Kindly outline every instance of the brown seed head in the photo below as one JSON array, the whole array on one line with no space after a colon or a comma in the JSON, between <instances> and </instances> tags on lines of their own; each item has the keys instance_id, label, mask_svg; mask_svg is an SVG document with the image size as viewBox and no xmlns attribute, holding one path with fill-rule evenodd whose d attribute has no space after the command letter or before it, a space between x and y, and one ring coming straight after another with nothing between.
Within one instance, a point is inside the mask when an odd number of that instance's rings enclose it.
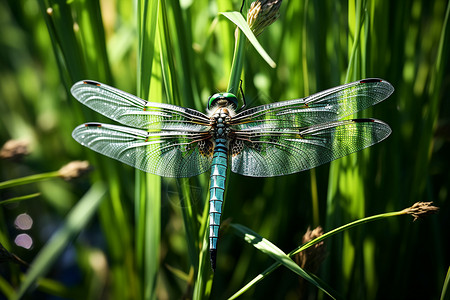
<instances>
[{"instance_id":1,"label":"brown seed head","mask_svg":"<svg viewBox=\"0 0 450 300\"><path fill-rule=\"evenodd\" d=\"M29 154L29 142L25 140L8 140L3 146L0 151L0 158L4 159L13 160L19 160L24 156Z\"/></svg>"},{"instance_id":2,"label":"brown seed head","mask_svg":"<svg viewBox=\"0 0 450 300\"><path fill-rule=\"evenodd\" d=\"M326 249L323 241L322 241L300 252L295 256L295 260L300 267L309 272L316 273L324 260L326 256ZM311 231L309 227L301 240L303 244L307 243L323 235L323 230L320 226ZM299 299L308 299L307 292L308 291L306 282L302 277L299 280L298 292L299 290Z\"/></svg>"},{"instance_id":3,"label":"brown seed head","mask_svg":"<svg viewBox=\"0 0 450 300\"><path fill-rule=\"evenodd\" d=\"M252 2L247 14L247 22L250 28L256 36L260 34L266 27L270 25L278 19L279 15L279 9L281 4L281 0L259 0Z\"/></svg>"},{"instance_id":4,"label":"brown seed head","mask_svg":"<svg viewBox=\"0 0 450 300\"><path fill-rule=\"evenodd\" d=\"M69 180L80 177L82 175L88 172L92 169L88 161L73 161L62 167L58 172L60 177L61 177L65 180Z\"/></svg>"},{"instance_id":5,"label":"brown seed head","mask_svg":"<svg viewBox=\"0 0 450 300\"><path fill-rule=\"evenodd\" d=\"M404 213L409 214L414 217L414 221L415 221L420 218L428 215L437 213L439 209L439 207L433 206L433 202L417 202L412 206L403 210Z\"/></svg>"},{"instance_id":6,"label":"brown seed head","mask_svg":"<svg viewBox=\"0 0 450 300\"><path fill-rule=\"evenodd\" d=\"M296 257L296 261L299 265L301 267L306 270L313 272L313 273L317 271L320 265L326 257L326 249L323 241L322 241L298 253ZM320 226L311 231L309 227L301 240L303 244L307 243L312 240L323 235L323 230Z\"/></svg>"}]
</instances>

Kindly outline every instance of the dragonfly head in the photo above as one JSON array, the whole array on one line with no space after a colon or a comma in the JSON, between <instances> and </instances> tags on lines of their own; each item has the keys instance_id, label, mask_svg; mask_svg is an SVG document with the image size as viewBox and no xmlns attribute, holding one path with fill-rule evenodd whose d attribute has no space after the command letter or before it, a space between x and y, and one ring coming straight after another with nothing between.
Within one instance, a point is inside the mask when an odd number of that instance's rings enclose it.
<instances>
[{"instance_id":1,"label":"dragonfly head","mask_svg":"<svg viewBox=\"0 0 450 300\"><path fill-rule=\"evenodd\" d=\"M230 93L226 92L228 93L218 93L211 96L208 101L208 105L207 106L208 110L217 105L225 107L231 105L233 109L237 109L238 102L237 98L234 94Z\"/></svg>"}]
</instances>

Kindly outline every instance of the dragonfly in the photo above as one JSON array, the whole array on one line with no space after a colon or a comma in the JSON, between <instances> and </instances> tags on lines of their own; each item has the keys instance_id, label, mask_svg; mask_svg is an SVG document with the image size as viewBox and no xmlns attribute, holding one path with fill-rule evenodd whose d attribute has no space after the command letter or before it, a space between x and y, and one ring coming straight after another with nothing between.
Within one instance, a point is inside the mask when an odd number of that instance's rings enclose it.
<instances>
[{"instance_id":1,"label":"dragonfly","mask_svg":"<svg viewBox=\"0 0 450 300\"><path fill-rule=\"evenodd\" d=\"M371 146L387 138L391 132L389 125L382 121L371 118L350 119L346 117L380 102L389 97L394 91L393 85L383 79L369 78L342 85L299 99L277 102L245 109L245 102L238 110L238 99L233 93L220 93L212 95L208 100L206 113L189 108L169 104L150 102L105 84L90 80L76 82L71 89L72 95L83 104L111 119L127 126L89 122L76 127L72 134L73 138L82 145L102 154L146 172L165 177L192 177L210 170L209 246L211 266L215 271L220 222L228 167L233 172L246 176L259 177L269 177L287 175L310 169Z\"/></svg>"}]
</instances>

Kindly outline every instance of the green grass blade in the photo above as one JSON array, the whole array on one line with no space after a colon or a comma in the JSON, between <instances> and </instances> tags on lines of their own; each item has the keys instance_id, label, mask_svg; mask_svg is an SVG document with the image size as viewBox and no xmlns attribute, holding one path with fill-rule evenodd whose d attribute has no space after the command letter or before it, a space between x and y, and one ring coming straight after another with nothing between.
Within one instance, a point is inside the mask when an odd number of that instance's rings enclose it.
<instances>
[{"instance_id":1,"label":"green grass blade","mask_svg":"<svg viewBox=\"0 0 450 300\"><path fill-rule=\"evenodd\" d=\"M182 210L184 226L185 226L186 238L188 248L189 260L192 266L197 270L199 263L199 242L198 233L199 227L197 223L197 215L194 208L190 190L189 185L189 179L185 178L179 178L178 181L180 185L180 191L182 195Z\"/></svg>"},{"instance_id":2,"label":"green grass blade","mask_svg":"<svg viewBox=\"0 0 450 300\"><path fill-rule=\"evenodd\" d=\"M193 299L197 300L206 299L210 297L211 293L212 285L214 274L211 268L209 260L209 232L205 230L202 241L202 247L200 251L199 264L198 268L198 272L193 292Z\"/></svg>"},{"instance_id":3,"label":"green grass blade","mask_svg":"<svg viewBox=\"0 0 450 300\"><path fill-rule=\"evenodd\" d=\"M242 294L254 285L263 279L277 268L283 264L283 262L275 258L281 253L290 259L289 260L293 262L290 258L291 257L308 248L332 236L363 224L375 221L392 217L403 215L408 213L406 209L400 211L385 213L372 216L356 220L332 230L298 247L290 252L286 255L281 250L274 252L274 258L278 261L262 272L232 296L230 299L233 299ZM242 225L232 224L231 226L236 229L238 235L244 238L248 242L255 245L255 239L262 241L264 239ZM323 283L320 283L320 286L325 288L330 293L336 296L336 293L332 292L330 288ZM274 245L269 245L265 251L269 251L275 247ZM318 283L320 282L314 277L313 279ZM265 241L263 243L269 243L271 242ZM308 276L312 276L310 273ZM299 275L303 277L300 273Z\"/></svg>"},{"instance_id":4,"label":"green grass blade","mask_svg":"<svg viewBox=\"0 0 450 300\"><path fill-rule=\"evenodd\" d=\"M145 99L149 99L150 81L152 74L154 58L156 54L155 51L155 47L157 47L156 36L157 24L159 5L159 1L153 0L137 0L138 10L138 30L139 34L138 39L138 52L137 73L138 83L137 81L138 91L138 96ZM161 101L161 99L152 99L152 101Z\"/></svg>"},{"instance_id":5,"label":"green grass blade","mask_svg":"<svg viewBox=\"0 0 450 300\"><path fill-rule=\"evenodd\" d=\"M90 78L114 85L110 68L106 44L105 35L101 11L100 2L97 0L77 0L72 3L76 12L79 29L77 32L83 55L85 64L87 67L86 72ZM76 80L84 79L86 78L73 78Z\"/></svg>"},{"instance_id":6,"label":"green grass blade","mask_svg":"<svg viewBox=\"0 0 450 300\"><path fill-rule=\"evenodd\" d=\"M159 271L160 244L161 236L161 178L155 175L146 174L146 208L145 212L146 222L146 226L144 248L145 261L144 265L145 269L145 276L141 278L144 289L144 299L156 299L156 288Z\"/></svg>"},{"instance_id":7,"label":"green grass blade","mask_svg":"<svg viewBox=\"0 0 450 300\"><path fill-rule=\"evenodd\" d=\"M66 284L49 279L45 278L40 278L37 282L38 289L44 293L54 296L56 297L54 298L71 299L76 300L81 298L86 297L86 293L82 290L72 287L66 285Z\"/></svg>"},{"instance_id":8,"label":"green grass blade","mask_svg":"<svg viewBox=\"0 0 450 300\"><path fill-rule=\"evenodd\" d=\"M84 60L81 54L79 44L74 29L73 14L70 5L64 2L54 3L44 0L38 0L42 15L46 22L48 32L50 36L53 49L56 57L61 78L62 78L67 90L69 90L75 80L81 80L86 72L85 68Z\"/></svg>"},{"instance_id":9,"label":"green grass blade","mask_svg":"<svg viewBox=\"0 0 450 300\"><path fill-rule=\"evenodd\" d=\"M448 289L450 282L450 266L447 271L447 273L444 282L440 298L440 300L446 300L450 299L450 293L448 293Z\"/></svg>"},{"instance_id":10,"label":"green grass blade","mask_svg":"<svg viewBox=\"0 0 450 300\"><path fill-rule=\"evenodd\" d=\"M173 104L183 106L191 107L199 109L204 109L200 105L196 108L196 101L198 101L198 83L197 74L195 66L196 57L192 48L193 43L192 38L192 33L186 30L192 16L189 14L185 14L178 1L166 1L167 8L166 25L170 31L171 35L171 49L173 56L171 60L173 64L171 67L174 78L173 80L176 85L177 98L175 98Z\"/></svg>"},{"instance_id":11,"label":"green grass blade","mask_svg":"<svg viewBox=\"0 0 450 300\"><path fill-rule=\"evenodd\" d=\"M42 194L40 193L35 193L31 194L17 197L14 197L6 200L0 201L0 205L2 205L10 203L18 202L34 198L38 197Z\"/></svg>"},{"instance_id":12,"label":"green grass blade","mask_svg":"<svg viewBox=\"0 0 450 300\"><path fill-rule=\"evenodd\" d=\"M241 76L244 63L245 54L244 56L246 40L241 31L238 31L237 34L234 55L233 53L233 58L231 70L227 91L231 93L236 95L238 93Z\"/></svg>"},{"instance_id":13,"label":"green grass blade","mask_svg":"<svg viewBox=\"0 0 450 300\"><path fill-rule=\"evenodd\" d=\"M6 181L0 182L0 189L4 189L9 188L16 186L28 184L33 183L58 177L59 174L58 171L53 171L55 172L51 172L45 173L32 175L20 178L8 180Z\"/></svg>"},{"instance_id":14,"label":"green grass blade","mask_svg":"<svg viewBox=\"0 0 450 300\"><path fill-rule=\"evenodd\" d=\"M15 291L14 289L8 281L2 276L0 276L0 290L4 296L8 299L12 299L12 298L14 295Z\"/></svg>"},{"instance_id":15,"label":"green grass blade","mask_svg":"<svg viewBox=\"0 0 450 300\"><path fill-rule=\"evenodd\" d=\"M238 224L231 224L231 227L235 229L240 237L241 237L247 242L251 244L256 248L262 252L268 255L278 262L308 281L328 295L335 300L335 297L323 286L314 278L310 274L305 271L280 249L273 244L269 241L248 228L242 225Z\"/></svg>"},{"instance_id":16,"label":"green grass blade","mask_svg":"<svg viewBox=\"0 0 450 300\"><path fill-rule=\"evenodd\" d=\"M204 299L208 298L211 293L212 283L214 275L210 265L209 254L209 231L207 230L209 225L209 193L206 199L203 212L200 223L200 230L199 230L201 242L201 247L199 257L199 263L197 277L194 288L193 295L193 299Z\"/></svg>"},{"instance_id":17,"label":"green grass blade","mask_svg":"<svg viewBox=\"0 0 450 300\"><path fill-rule=\"evenodd\" d=\"M240 12L233 11L235 12L221 12L221 14L228 18L231 21L238 26L245 35L249 41L254 47L264 60L268 63L270 67L275 68L276 64L267 53L261 45L252 31L248 25L246 21Z\"/></svg>"},{"instance_id":18,"label":"green grass blade","mask_svg":"<svg viewBox=\"0 0 450 300\"><path fill-rule=\"evenodd\" d=\"M359 152L345 157L330 163L329 182L327 197L327 221L326 225L328 229L335 227L340 223L347 222L353 219L364 217L366 208L364 176L364 170L369 161L363 159L363 153ZM329 269L334 262L333 268L342 270L342 275L335 280L339 283L337 289L346 295L352 292L350 288L357 278L363 278L367 271L364 266L365 256L363 245L365 241L362 231L345 232L343 239L331 244L335 252L333 256L334 261L329 260L325 263ZM348 1L347 14L347 21L349 32L347 37L348 51L348 61L345 82L349 82L364 77L365 40L367 37L364 30L368 21L364 18L365 0ZM364 298L366 286L365 285L359 290L360 296ZM365 149L364 153L367 158L370 150ZM341 205L344 200L347 205Z\"/></svg>"},{"instance_id":19,"label":"green grass blade","mask_svg":"<svg viewBox=\"0 0 450 300\"><path fill-rule=\"evenodd\" d=\"M32 263L24 281L21 285L14 299L20 299L31 289L32 289L37 280L46 274L51 267L70 241L76 237L82 229L86 227L88 221L92 218L105 194L107 189L97 182L76 205L67 216L67 220L63 225L53 236L50 240L39 253Z\"/></svg>"},{"instance_id":20,"label":"green grass blade","mask_svg":"<svg viewBox=\"0 0 450 300\"><path fill-rule=\"evenodd\" d=\"M161 16L160 21L158 25L160 34L159 44L161 57L162 79L164 85L166 98L168 103L175 104L175 102L179 102L178 99L180 98L178 85L175 74L176 73L176 69L174 60L175 54L174 50L172 46L172 42L171 31L169 25L169 19L167 9L165 2L161 2Z\"/></svg>"},{"instance_id":21,"label":"green grass blade","mask_svg":"<svg viewBox=\"0 0 450 300\"><path fill-rule=\"evenodd\" d=\"M135 211L138 217L137 245L136 250L141 282L141 297L144 299L156 299L156 291L157 279L159 272L159 260L161 233L161 177L136 171L136 204L138 206ZM149 1L143 0L138 2L139 51L138 60L138 95L144 99L150 99L154 102L162 102L163 96L162 91L163 89L162 66L165 62L161 60L161 40L164 39L164 32L162 29L161 11L162 9L160 1L154 0Z\"/></svg>"}]
</instances>

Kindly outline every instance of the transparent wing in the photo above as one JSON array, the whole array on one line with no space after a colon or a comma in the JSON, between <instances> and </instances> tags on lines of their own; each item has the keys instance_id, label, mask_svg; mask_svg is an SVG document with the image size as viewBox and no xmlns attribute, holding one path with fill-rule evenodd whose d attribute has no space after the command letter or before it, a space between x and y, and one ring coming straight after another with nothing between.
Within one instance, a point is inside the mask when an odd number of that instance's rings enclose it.
<instances>
[{"instance_id":1,"label":"transparent wing","mask_svg":"<svg viewBox=\"0 0 450 300\"><path fill-rule=\"evenodd\" d=\"M204 114L198 111L173 105L160 103L152 103L125 92L104 84L94 81L86 80L75 83L71 89L72 95L79 101L85 105L109 118L119 122L125 125L148 130L174 130L199 132L209 130L209 118Z\"/></svg>"},{"instance_id":2,"label":"transparent wing","mask_svg":"<svg viewBox=\"0 0 450 300\"><path fill-rule=\"evenodd\" d=\"M270 177L290 174L310 169L368 147L381 141L388 137L391 132L390 127L384 122L373 119L353 119L315 125L300 129L290 128L257 129L244 132L235 132L236 136L230 143L232 171L243 175L257 177Z\"/></svg>"},{"instance_id":3,"label":"transparent wing","mask_svg":"<svg viewBox=\"0 0 450 300\"><path fill-rule=\"evenodd\" d=\"M380 79L365 79L351 83L332 88L318 93L302 99L298 99L268 104L245 110L233 117L231 125L234 130L242 130L260 128L261 130L265 129L276 128L306 127L316 124L332 122L369 107L384 100L392 94L394 90L393 86L387 81Z\"/></svg>"},{"instance_id":4,"label":"transparent wing","mask_svg":"<svg viewBox=\"0 0 450 300\"><path fill-rule=\"evenodd\" d=\"M213 154L213 144L208 133L190 133L174 131L170 131L150 132L142 130L120 126L97 123L86 123L75 128L72 134L73 138L81 144L95 151L147 172L161 176L168 177L188 177L195 176L204 172L210 168Z\"/></svg>"}]
</instances>

